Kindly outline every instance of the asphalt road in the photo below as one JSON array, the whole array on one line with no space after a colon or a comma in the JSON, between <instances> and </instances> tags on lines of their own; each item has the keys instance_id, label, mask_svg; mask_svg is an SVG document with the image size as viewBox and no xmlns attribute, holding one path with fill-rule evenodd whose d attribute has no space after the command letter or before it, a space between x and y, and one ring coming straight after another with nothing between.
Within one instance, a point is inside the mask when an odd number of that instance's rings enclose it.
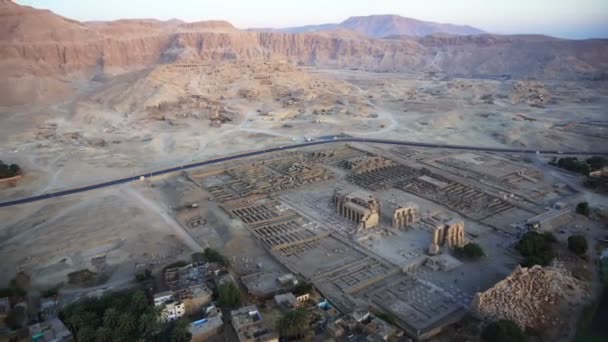
<instances>
[{"instance_id":1,"label":"asphalt road","mask_svg":"<svg viewBox=\"0 0 608 342\"><path fill-rule=\"evenodd\" d=\"M0 203L0 207L5 207L45 200L112 186L140 180L141 175L146 178L224 162L244 158L285 150L290 150L317 145L337 143L368 143L415 147L434 148L488 152L507 153L538 154L584 155L608 155L608 151L569 151L547 150L518 149L514 148L499 148L459 145L439 144L415 142L367 138L342 137L335 139L329 139L314 141L298 144L282 146L233 155L179 166L110 181L91 185L24 198L7 201Z\"/></svg>"}]
</instances>

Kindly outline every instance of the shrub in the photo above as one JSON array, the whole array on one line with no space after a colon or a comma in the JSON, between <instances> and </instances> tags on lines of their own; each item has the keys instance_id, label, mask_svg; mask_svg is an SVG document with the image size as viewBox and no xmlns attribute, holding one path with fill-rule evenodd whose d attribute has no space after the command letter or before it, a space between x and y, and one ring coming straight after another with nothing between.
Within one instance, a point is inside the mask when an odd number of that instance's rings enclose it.
<instances>
[{"instance_id":1,"label":"shrub","mask_svg":"<svg viewBox=\"0 0 608 342\"><path fill-rule=\"evenodd\" d=\"M13 177L18 175L21 174L21 170L19 166L16 164L12 164L10 165L6 164L0 160L0 179Z\"/></svg>"},{"instance_id":2,"label":"shrub","mask_svg":"<svg viewBox=\"0 0 608 342\"><path fill-rule=\"evenodd\" d=\"M304 282L300 282L292 289L292 293L297 296L303 295L312 291L313 285L310 283Z\"/></svg>"},{"instance_id":3,"label":"shrub","mask_svg":"<svg viewBox=\"0 0 608 342\"><path fill-rule=\"evenodd\" d=\"M135 277L137 282L143 282L149 279L153 279L152 272L150 269L146 269L142 271L136 273Z\"/></svg>"},{"instance_id":4,"label":"shrub","mask_svg":"<svg viewBox=\"0 0 608 342\"><path fill-rule=\"evenodd\" d=\"M287 313L277 321L276 326L277 330L281 337L290 338L301 338L306 332L309 328L309 313L306 309L302 308L297 309Z\"/></svg>"},{"instance_id":5,"label":"shrub","mask_svg":"<svg viewBox=\"0 0 608 342\"><path fill-rule=\"evenodd\" d=\"M482 248L478 244L471 242L469 243L468 243L464 246L455 248L455 254L458 256L468 259L475 260L485 256L485 254Z\"/></svg>"},{"instance_id":6,"label":"shrub","mask_svg":"<svg viewBox=\"0 0 608 342\"><path fill-rule=\"evenodd\" d=\"M207 261L212 262L216 262L221 264L225 266L228 266L229 262L229 260L219 252L215 250L210 248L206 248L204 251L204 256Z\"/></svg>"},{"instance_id":7,"label":"shrub","mask_svg":"<svg viewBox=\"0 0 608 342\"><path fill-rule=\"evenodd\" d=\"M482 337L484 341L489 342L523 342L527 341L527 337L524 333L519 326L512 321L508 320L499 320L499 321L490 323L483 329L482 333Z\"/></svg>"},{"instance_id":8,"label":"shrub","mask_svg":"<svg viewBox=\"0 0 608 342\"><path fill-rule=\"evenodd\" d=\"M576 213L577 213L584 216L589 216L590 212L590 210L589 206L587 202L579 202L576 208Z\"/></svg>"},{"instance_id":9,"label":"shrub","mask_svg":"<svg viewBox=\"0 0 608 342\"><path fill-rule=\"evenodd\" d=\"M599 156L593 156L589 158L586 161L589 166L591 170L597 170L601 169L606 166L608 166L608 158L606 158Z\"/></svg>"},{"instance_id":10,"label":"shrub","mask_svg":"<svg viewBox=\"0 0 608 342\"><path fill-rule=\"evenodd\" d=\"M551 234L546 233L542 234L532 231L524 234L515 247L525 259L521 266L529 267L535 265L548 266L554 257L552 242L555 242L555 237Z\"/></svg>"},{"instance_id":11,"label":"shrub","mask_svg":"<svg viewBox=\"0 0 608 342\"><path fill-rule=\"evenodd\" d=\"M219 295L219 302L221 306L228 307L234 307L240 304L241 300L241 294L239 290L235 284L231 282L224 284L220 285L218 289Z\"/></svg>"},{"instance_id":12,"label":"shrub","mask_svg":"<svg viewBox=\"0 0 608 342\"><path fill-rule=\"evenodd\" d=\"M568 238L568 246L569 250L578 255L580 255L585 254L588 248L587 241L584 236L580 235L573 235Z\"/></svg>"},{"instance_id":13,"label":"shrub","mask_svg":"<svg viewBox=\"0 0 608 342\"><path fill-rule=\"evenodd\" d=\"M583 174L588 176L590 169L586 162L579 161L577 157L566 157L564 158L560 158L557 162L557 167L570 171Z\"/></svg>"}]
</instances>

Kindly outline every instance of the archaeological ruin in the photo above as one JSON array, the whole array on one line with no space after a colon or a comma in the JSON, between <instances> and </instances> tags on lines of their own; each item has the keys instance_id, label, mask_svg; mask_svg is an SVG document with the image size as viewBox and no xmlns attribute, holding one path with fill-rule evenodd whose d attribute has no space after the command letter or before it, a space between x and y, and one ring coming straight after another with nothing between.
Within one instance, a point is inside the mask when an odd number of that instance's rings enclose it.
<instances>
[{"instance_id":1,"label":"archaeological ruin","mask_svg":"<svg viewBox=\"0 0 608 342\"><path fill-rule=\"evenodd\" d=\"M358 223L358 229L364 229L374 227L378 225L380 218L380 203L370 194L363 192L359 192L347 194L343 193L341 190L337 189L334 194L333 200L336 208L336 212L341 216Z\"/></svg>"},{"instance_id":2,"label":"archaeological ruin","mask_svg":"<svg viewBox=\"0 0 608 342\"><path fill-rule=\"evenodd\" d=\"M429 248L429 254L434 255L438 253L441 247L453 248L464 246L465 242L464 231L464 223L462 220L452 219L438 226L433 230L433 239Z\"/></svg>"},{"instance_id":3,"label":"archaeological ruin","mask_svg":"<svg viewBox=\"0 0 608 342\"><path fill-rule=\"evenodd\" d=\"M393 222L392 227L395 229L401 229L410 227L414 223L418 220L418 208L413 202L409 202L399 206L395 211L393 217Z\"/></svg>"},{"instance_id":4,"label":"archaeological ruin","mask_svg":"<svg viewBox=\"0 0 608 342\"><path fill-rule=\"evenodd\" d=\"M527 198L503 196L500 189L489 186L493 181L486 177L482 185L439 168L448 166L433 160L449 160L432 155L423 160L416 150L391 149L388 155L359 146L344 145L333 148L314 148L301 152L280 153L218 168L210 168L188 173L189 178L212 197L232 220L239 220L271 256L292 273L313 283L315 287L337 310L348 313L365 303L374 311L393 316L398 327L415 340L424 340L463 317L477 292L489 290L496 282L496 276L477 271L480 266L461 261L452 255L454 249L470 241L495 246L489 252L497 251L509 266L517 263L512 254L503 252L515 241L512 225L522 221L521 216L533 218L546 210ZM264 298L285 288L276 281L277 275L260 271L241 277L251 294ZM512 161L477 158L493 165L511 167L501 182L514 181L517 175L526 182L528 174ZM488 257L481 262L491 262L492 258Z\"/></svg>"}]
</instances>

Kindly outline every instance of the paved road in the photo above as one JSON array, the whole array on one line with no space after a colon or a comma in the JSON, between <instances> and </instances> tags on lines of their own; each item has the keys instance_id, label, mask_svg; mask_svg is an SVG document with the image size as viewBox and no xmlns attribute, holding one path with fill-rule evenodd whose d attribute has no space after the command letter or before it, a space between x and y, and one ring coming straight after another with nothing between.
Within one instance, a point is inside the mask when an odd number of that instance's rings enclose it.
<instances>
[{"instance_id":1,"label":"paved road","mask_svg":"<svg viewBox=\"0 0 608 342\"><path fill-rule=\"evenodd\" d=\"M139 180L141 176L148 178L151 177L219 163L244 158L285 150L289 150L318 145L337 143L368 143L403 146L476 151L506 153L547 154L580 155L608 155L608 151L569 151L547 150L540 150L509 148L499 148L459 145L439 144L368 138L341 137L336 139L328 139L309 142L266 149L244 153L198 162L138 175L101 183L56 192L13 200L0 203L0 207L6 207L69 195L106 187L127 183Z\"/></svg>"}]
</instances>

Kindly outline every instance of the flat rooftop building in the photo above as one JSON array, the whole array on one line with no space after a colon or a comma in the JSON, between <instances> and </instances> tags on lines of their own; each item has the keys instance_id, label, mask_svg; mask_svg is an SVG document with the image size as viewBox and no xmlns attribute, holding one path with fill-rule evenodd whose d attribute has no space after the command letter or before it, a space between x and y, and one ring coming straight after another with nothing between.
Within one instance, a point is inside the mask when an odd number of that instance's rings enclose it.
<instances>
[{"instance_id":1,"label":"flat rooftop building","mask_svg":"<svg viewBox=\"0 0 608 342\"><path fill-rule=\"evenodd\" d=\"M201 342L206 341L212 336L217 334L223 325L222 315L220 311L220 313L214 316L205 318L195 321L191 322L188 329L192 335L192 342Z\"/></svg>"},{"instance_id":2,"label":"flat rooftop building","mask_svg":"<svg viewBox=\"0 0 608 342\"><path fill-rule=\"evenodd\" d=\"M570 209L566 209L568 208L559 210L551 209L541 214L526 220L526 226L531 229L543 232L547 232L552 231L558 227L567 223L572 218Z\"/></svg>"},{"instance_id":3,"label":"flat rooftop building","mask_svg":"<svg viewBox=\"0 0 608 342\"><path fill-rule=\"evenodd\" d=\"M278 335L265 325L261 314L255 305L243 307L237 310L231 311L232 324L236 332L240 342L278 342Z\"/></svg>"},{"instance_id":4,"label":"flat rooftop building","mask_svg":"<svg viewBox=\"0 0 608 342\"><path fill-rule=\"evenodd\" d=\"M36 342L69 342L74 341L71 333L63 323L62 321L57 318L52 319L41 323L37 323L32 325L28 327L30 333L31 341Z\"/></svg>"}]
</instances>

